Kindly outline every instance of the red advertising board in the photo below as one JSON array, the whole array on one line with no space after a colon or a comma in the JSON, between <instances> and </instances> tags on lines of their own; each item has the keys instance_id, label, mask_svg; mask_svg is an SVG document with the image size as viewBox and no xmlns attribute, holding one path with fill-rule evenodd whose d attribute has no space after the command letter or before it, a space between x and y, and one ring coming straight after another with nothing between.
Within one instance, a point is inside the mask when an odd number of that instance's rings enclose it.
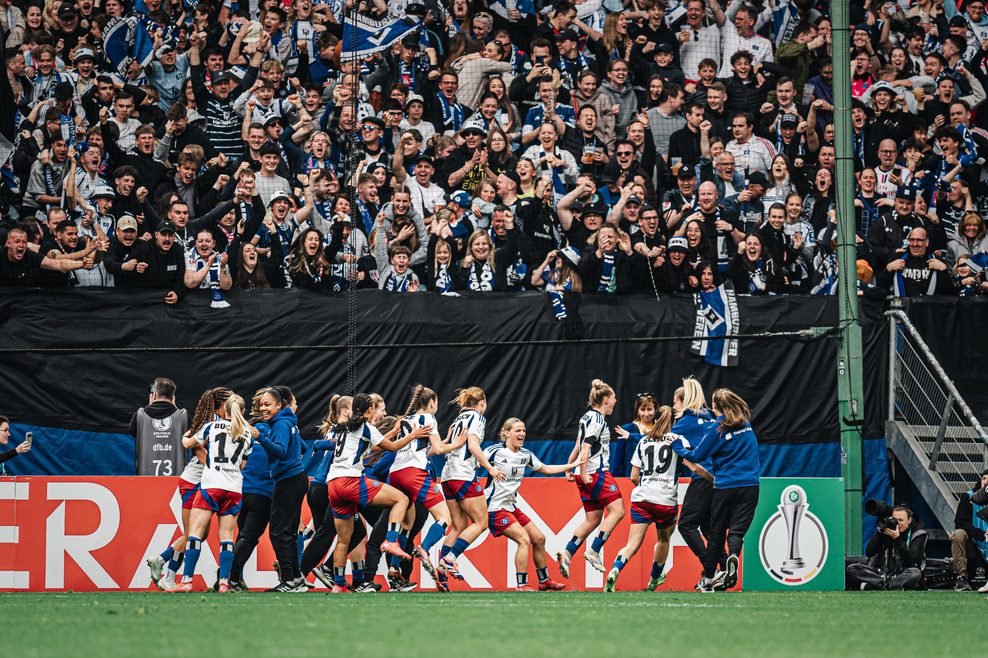
<instances>
[{"instance_id":1,"label":"red advertising board","mask_svg":"<svg viewBox=\"0 0 988 658\"><path fill-rule=\"evenodd\" d=\"M0 591L138 591L151 586L145 559L162 551L180 532L181 511L177 477L24 477L0 479ZM561 579L553 555L564 547L583 517L576 486L560 478L529 478L520 487L519 506L546 535L551 577ZM514 588L514 543L505 538L493 538L487 531L460 557L459 564L466 581L452 584L454 590L508 590ZM671 555L667 563L668 580L662 589L692 590L700 575L700 565L677 533L673 534ZM243 573L251 588L267 588L276 584L273 552L265 535ZM624 569L617 589L641 589L648 581L654 535L651 529L640 552ZM582 547L574 560L568 589L600 590L605 576L584 563ZM197 569L203 588L211 584L216 574L218 545L213 530L206 542ZM630 517L626 515L603 550L605 564L610 565L627 538ZM434 589L432 581L417 566L412 580L419 580L422 589ZM618 479L627 509L632 483L626 479ZM680 500L687 483L680 483ZM308 520L309 514L305 508L302 519Z\"/></svg>"}]
</instances>

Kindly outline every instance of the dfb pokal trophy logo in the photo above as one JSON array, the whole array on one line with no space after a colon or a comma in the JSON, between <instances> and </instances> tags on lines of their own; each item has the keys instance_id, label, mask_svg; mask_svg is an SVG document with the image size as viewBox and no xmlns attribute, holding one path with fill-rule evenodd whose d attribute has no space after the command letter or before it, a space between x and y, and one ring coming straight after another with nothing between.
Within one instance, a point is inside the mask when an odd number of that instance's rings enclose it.
<instances>
[{"instance_id":1,"label":"dfb pokal trophy logo","mask_svg":"<svg viewBox=\"0 0 988 658\"><path fill-rule=\"evenodd\" d=\"M778 582L788 586L799 586L807 583L819 574L826 561L828 553L828 542L826 530L817 516L808 511L810 507L805 491L797 485L790 485L783 490L777 512L769 518L763 527L759 539L759 551L762 564L767 573Z\"/></svg>"}]
</instances>

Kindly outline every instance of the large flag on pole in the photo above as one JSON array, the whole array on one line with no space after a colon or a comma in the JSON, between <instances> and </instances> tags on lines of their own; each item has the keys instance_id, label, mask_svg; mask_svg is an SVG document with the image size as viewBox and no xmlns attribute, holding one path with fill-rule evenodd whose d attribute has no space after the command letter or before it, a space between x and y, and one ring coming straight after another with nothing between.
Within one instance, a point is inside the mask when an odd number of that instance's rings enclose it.
<instances>
[{"instance_id":1,"label":"large flag on pole","mask_svg":"<svg viewBox=\"0 0 988 658\"><path fill-rule=\"evenodd\" d=\"M341 44L342 59L364 58L380 51L384 50L409 33L420 27L421 22L407 17L386 21L375 21L359 17L353 18L347 17L344 22Z\"/></svg>"},{"instance_id":2,"label":"large flag on pole","mask_svg":"<svg viewBox=\"0 0 988 658\"><path fill-rule=\"evenodd\" d=\"M693 341L691 348L692 353L703 357L707 363L719 366L737 366L739 359L739 340L728 337L737 335L740 324L738 307L733 284L729 281L710 291L702 291L695 294L696 316L694 337L706 339ZM710 337L724 337L711 340Z\"/></svg>"},{"instance_id":3,"label":"large flag on pole","mask_svg":"<svg viewBox=\"0 0 988 658\"><path fill-rule=\"evenodd\" d=\"M131 16L126 18L114 17L108 22L103 32L104 52L108 60L116 69L121 76L126 76L127 70L133 61L137 61L142 67L147 65L153 57L153 40L144 23L136 17Z\"/></svg>"}]
</instances>

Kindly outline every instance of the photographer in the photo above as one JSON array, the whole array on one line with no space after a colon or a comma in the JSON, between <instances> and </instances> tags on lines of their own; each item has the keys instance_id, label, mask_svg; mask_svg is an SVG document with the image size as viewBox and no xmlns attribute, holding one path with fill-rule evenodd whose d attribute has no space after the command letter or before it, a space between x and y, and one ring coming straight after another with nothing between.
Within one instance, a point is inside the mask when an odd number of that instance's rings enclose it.
<instances>
[{"instance_id":1,"label":"photographer","mask_svg":"<svg viewBox=\"0 0 988 658\"><path fill-rule=\"evenodd\" d=\"M901 504L893 508L890 513L887 505L879 503L873 507L879 518L878 526L866 549L867 563L850 564L847 568L847 577L861 583L861 589L896 590L923 589L922 571L925 567L925 549L928 536L909 508ZM866 511L870 512L866 502Z\"/></svg>"},{"instance_id":2,"label":"photographer","mask_svg":"<svg viewBox=\"0 0 988 658\"><path fill-rule=\"evenodd\" d=\"M950 534L951 550L953 561L953 568L956 575L955 591L970 591L969 574L973 573L977 567L986 565L986 553L988 553L988 523L978 515L984 506L974 502L972 498L979 489L984 490L988 485L988 468L982 472L979 483L961 495L956 509L954 522L955 530ZM983 590L988 591L987 585Z\"/></svg>"}]
</instances>

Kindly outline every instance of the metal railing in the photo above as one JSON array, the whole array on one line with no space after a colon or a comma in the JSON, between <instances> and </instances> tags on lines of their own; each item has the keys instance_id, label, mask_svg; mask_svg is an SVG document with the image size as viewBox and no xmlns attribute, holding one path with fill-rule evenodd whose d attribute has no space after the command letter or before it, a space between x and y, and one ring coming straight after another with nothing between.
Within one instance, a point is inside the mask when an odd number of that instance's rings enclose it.
<instances>
[{"instance_id":1,"label":"metal railing","mask_svg":"<svg viewBox=\"0 0 988 658\"><path fill-rule=\"evenodd\" d=\"M888 420L895 423L933 478L941 480L939 488L945 495L948 491L954 496L951 505L976 481L988 462L988 435L903 310L894 309L886 312L890 323Z\"/></svg>"}]
</instances>

